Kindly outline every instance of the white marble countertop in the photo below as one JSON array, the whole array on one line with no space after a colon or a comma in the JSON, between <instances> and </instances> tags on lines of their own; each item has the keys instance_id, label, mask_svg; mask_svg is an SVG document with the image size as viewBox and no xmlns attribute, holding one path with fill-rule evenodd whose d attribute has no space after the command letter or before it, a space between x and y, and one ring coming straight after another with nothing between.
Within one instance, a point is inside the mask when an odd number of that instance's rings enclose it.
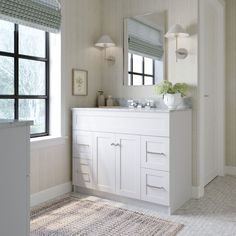
<instances>
[{"instance_id":1,"label":"white marble countertop","mask_svg":"<svg viewBox=\"0 0 236 236\"><path fill-rule=\"evenodd\" d=\"M156 108L133 108L123 107L115 106L113 107L101 107L97 108L93 107L89 108L90 107L82 108L72 108L72 110L89 111L100 111L117 112L138 112L159 113L163 113L176 112L190 110L190 108L183 108L172 110Z\"/></svg>"},{"instance_id":2,"label":"white marble countertop","mask_svg":"<svg viewBox=\"0 0 236 236\"><path fill-rule=\"evenodd\" d=\"M24 126L28 126L33 125L33 121L15 120L4 119L0 119L0 128L16 127Z\"/></svg>"}]
</instances>

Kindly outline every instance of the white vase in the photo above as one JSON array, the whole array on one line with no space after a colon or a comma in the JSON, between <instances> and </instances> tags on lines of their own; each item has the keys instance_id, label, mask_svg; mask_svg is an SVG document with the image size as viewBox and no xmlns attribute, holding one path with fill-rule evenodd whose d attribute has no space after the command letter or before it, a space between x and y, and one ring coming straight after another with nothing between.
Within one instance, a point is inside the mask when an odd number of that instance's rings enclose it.
<instances>
[{"instance_id":1,"label":"white vase","mask_svg":"<svg viewBox=\"0 0 236 236\"><path fill-rule=\"evenodd\" d=\"M174 109L175 109L181 104L182 98L180 93L175 93L177 94L165 94L163 99L164 103L168 108L169 109L173 110Z\"/></svg>"}]
</instances>

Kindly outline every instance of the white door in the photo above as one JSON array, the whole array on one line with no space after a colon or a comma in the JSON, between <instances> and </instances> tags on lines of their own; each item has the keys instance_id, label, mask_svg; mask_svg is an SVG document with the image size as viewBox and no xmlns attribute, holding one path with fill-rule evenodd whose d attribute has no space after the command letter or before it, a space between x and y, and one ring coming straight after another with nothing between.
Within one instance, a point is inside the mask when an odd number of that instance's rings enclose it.
<instances>
[{"instance_id":1,"label":"white door","mask_svg":"<svg viewBox=\"0 0 236 236\"><path fill-rule=\"evenodd\" d=\"M224 155L223 147L224 143L224 136L223 132L224 122L224 46L224 8L218 0L201 0L200 3L200 41L200 118L200 158L202 158L202 183L207 184L220 174L220 161Z\"/></svg>"},{"instance_id":2,"label":"white door","mask_svg":"<svg viewBox=\"0 0 236 236\"><path fill-rule=\"evenodd\" d=\"M93 166L93 172L95 184L96 189L102 191L108 192L111 193L115 193L115 176L116 172L115 165L115 137L113 134L105 133L95 133L94 140L94 145Z\"/></svg>"},{"instance_id":3,"label":"white door","mask_svg":"<svg viewBox=\"0 0 236 236\"><path fill-rule=\"evenodd\" d=\"M140 199L140 137L133 135L117 135L116 138L116 190L117 194L128 197Z\"/></svg>"}]
</instances>

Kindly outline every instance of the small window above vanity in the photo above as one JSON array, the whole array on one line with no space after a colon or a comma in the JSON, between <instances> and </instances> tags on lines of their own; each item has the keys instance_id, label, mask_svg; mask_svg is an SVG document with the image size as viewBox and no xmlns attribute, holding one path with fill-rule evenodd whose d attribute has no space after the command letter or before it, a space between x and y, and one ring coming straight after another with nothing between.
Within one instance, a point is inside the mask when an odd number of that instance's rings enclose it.
<instances>
[{"instance_id":1,"label":"small window above vanity","mask_svg":"<svg viewBox=\"0 0 236 236\"><path fill-rule=\"evenodd\" d=\"M151 86L156 84L160 82L164 79L165 70L164 66L165 62L165 43L164 36L166 29L166 15L164 11L162 12L157 12L149 14L127 18L124 21L124 84L130 86L143 86L147 85Z\"/></svg>"}]
</instances>

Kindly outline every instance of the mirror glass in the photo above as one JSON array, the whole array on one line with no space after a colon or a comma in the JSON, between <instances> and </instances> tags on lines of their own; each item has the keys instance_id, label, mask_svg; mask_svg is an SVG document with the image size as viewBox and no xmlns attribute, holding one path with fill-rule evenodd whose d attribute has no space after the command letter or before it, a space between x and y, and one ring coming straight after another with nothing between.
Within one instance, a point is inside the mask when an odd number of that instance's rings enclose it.
<instances>
[{"instance_id":1,"label":"mirror glass","mask_svg":"<svg viewBox=\"0 0 236 236\"><path fill-rule=\"evenodd\" d=\"M135 17L125 19L124 24L124 84L130 86L143 86L154 85L162 81L164 78L165 45L164 41L165 27L166 24L165 19L165 12L158 12Z\"/></svg>"}]
</instances>

